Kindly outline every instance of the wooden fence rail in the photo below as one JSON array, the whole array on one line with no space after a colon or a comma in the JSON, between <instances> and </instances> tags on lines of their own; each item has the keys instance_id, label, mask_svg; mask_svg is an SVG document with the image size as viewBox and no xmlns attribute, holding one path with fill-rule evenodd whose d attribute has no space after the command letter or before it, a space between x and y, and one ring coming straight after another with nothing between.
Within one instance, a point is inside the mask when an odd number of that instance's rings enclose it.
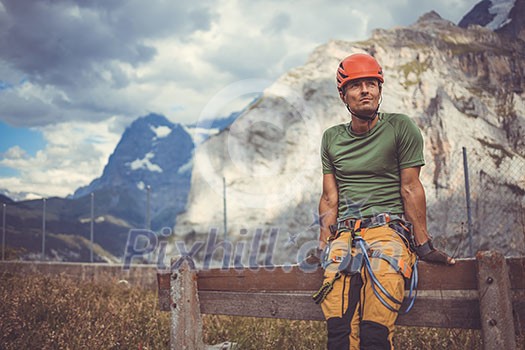
<instances>
[{"instance_id":1,"label":"wooden fence rail","mask_svg":"<svg viewBox=\"0 0 525 350\"><path fill-rule=\"evenodd\" d=\"M303 320L324 320L321 309L310 297L319 287L322 281L322 270L305 272L296 267L286 269L281 267L250 269L217 269L194 271L185 260L176 271L159 271L157 276L160 309L172 313L171 334L171 349L203 349L201 314L215 314ZM525 258L505 258L497 252L479 252L475 259L458 259L456 266L450 267L420 262L418 296L412 310L407 314L399 316L396 324L408 326L473 329L482 329L484 349L516 349L516 335L525 332Z\"/></svg>"}]
</instances>

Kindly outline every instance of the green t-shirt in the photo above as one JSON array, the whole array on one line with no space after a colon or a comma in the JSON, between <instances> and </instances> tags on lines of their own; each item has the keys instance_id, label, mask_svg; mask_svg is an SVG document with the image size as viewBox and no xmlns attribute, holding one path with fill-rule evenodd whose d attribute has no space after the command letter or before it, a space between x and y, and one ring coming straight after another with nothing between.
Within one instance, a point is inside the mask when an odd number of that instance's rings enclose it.
<instances>
[{"instance_id":1,"label":"green t-shirt","mask_svg":"<svg viewBox=\"0 0 525 350\"><path fill-rule=\"evenodd\" d=\"M423 147L423 138L416 124L407 116L402 114L380 113L378 123L370 132L359 135L353 133L350 128L350 123L333 126L325 131L322 139L321 154L323 169L323 174L334 174L337 183L339 199L338 208L338 219L366 217L382 213L400 214L404 213L400 190L400 170L405 168L416 167L424 165Z\"/></svg>"}]
</instances>

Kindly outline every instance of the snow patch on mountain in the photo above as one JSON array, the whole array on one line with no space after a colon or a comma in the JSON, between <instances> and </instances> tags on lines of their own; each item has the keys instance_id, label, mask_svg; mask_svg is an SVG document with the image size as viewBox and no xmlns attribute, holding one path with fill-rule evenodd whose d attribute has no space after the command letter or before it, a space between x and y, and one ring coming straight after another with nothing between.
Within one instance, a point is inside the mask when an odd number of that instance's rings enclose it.
<instances>
[{"instance_id":1,"label":"snow patch on mountain","mask_svg":"<svg viewBox=\"0 0 525 350\"><path fill-rule=\"evenodd\" d=\"M489 9L490 14L494 15L493 19L490 23L485 26L492 30L496 30L500 28L509 23L510 23L511 19L509 17L510 12L515 4L515 0L491 0L492 4Z\"/></svg>"},{"instance_id":2,"label":"snow patch on mountain","mask_svg":"<svg viewBox=\"0 0 525 350\"><path fill-rule=\"evenodd\" d=\"M178 174L182 174L187 172L191 172L193 168L193 159L190 159L188 162L180 167L179 168L177 172Z\"/></svg>"},{"instance_id":3,"label":"snow patch on mountain","mask_svg":"<svg viewBox=\"0 0 525 350\"><path fill-rule=\"evenodd\" d=\"M132 162L128 163L129 167L133 170L145 169L154 172L158 172L162 173L163 172L162 168L158 165L151 162L151 159L153 159L155 155L151 152L150 152L145 155L145 157L141 159L137 159Z\"/></svg>"},{"instance_id":4,"label":"snow patch on mountain","mask_svg":"<svg viewBox=\"0 0 525 350\"><path fill-rule=\"evenodd\" d=\"M172 130L170 127L166 126L163 125L159 126L150 125L150 129L155 133L157 139L158 138L163 138L168 136L172 131Z\"/></svg>"}]
</instances>

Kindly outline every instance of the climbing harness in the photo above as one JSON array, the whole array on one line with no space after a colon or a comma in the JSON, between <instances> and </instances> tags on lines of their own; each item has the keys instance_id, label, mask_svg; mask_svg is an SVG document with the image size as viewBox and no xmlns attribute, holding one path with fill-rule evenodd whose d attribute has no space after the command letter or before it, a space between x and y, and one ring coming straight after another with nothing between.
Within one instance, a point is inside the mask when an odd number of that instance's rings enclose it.
<instances>
[{"instance_id":1,"label":"climbing harness","mask_svg":"<svg viewBox=\"0 0 525 350\"><path fill-rule=\"evenodd\" d=\"M412 308L417 296L418 274L418 258L412 267L402 259L397 259L381 252L380 250L372 250L361 236L361 230L385 225L389 225L402 239L409 250L414 251L415 246L410 223L406 222L403 218L399 216L383 213L373 217L362 219L348 219L338 220L337 224L330 227L332 234L330 241L337 239L344 230L352 233L346 257L337 256L330 258L330 243L323 253L322 267L326 269L331 263L339 263L338 270L331 281L325 282L318 291L312 297L317 304L321 303L332 289L334 283L343 275L354 275L361 272L363 265L370 277L372 289L376 297L388 310L402 314L408 313ZM392 296L380 282L373 270L370 258L375 258L384 260L397 272L404 276L408 283L409 292L407 298L408 305L404 311L398 310L403 304L403 299L399 300Z\"/></svg>"}]
</instances>

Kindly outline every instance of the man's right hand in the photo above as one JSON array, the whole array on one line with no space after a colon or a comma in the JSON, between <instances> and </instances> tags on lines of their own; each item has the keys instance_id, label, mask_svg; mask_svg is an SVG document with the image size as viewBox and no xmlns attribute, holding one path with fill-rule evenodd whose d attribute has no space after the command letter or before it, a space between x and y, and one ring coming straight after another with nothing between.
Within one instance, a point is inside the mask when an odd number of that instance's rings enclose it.
<instances>
[{"instance_id":1,"label":"man's right hand","mask_svg":"<svg viewBox=\"0 0 525 350\"><path fill-rule=\"evenodd\" d=\"M434 248L431 241L429 240L421 245L415 247L416 253L421 260L432 263L437 263L449 265L454 265L456 260L443 252Z\"/></svg>"},{"instance_id":2,"label":"man's right hand","mask_svg":"<svg viewBox=\"0 0 525 350\"><path fill-rule=\"evenodd\" d=\"M319 248L317 248L317 249L307 256L304 260L299 263L299 267L302 269L308 270L312 269L316 269L322 265L323 254L323 250Z\"/></svg>"}]
</instances>

